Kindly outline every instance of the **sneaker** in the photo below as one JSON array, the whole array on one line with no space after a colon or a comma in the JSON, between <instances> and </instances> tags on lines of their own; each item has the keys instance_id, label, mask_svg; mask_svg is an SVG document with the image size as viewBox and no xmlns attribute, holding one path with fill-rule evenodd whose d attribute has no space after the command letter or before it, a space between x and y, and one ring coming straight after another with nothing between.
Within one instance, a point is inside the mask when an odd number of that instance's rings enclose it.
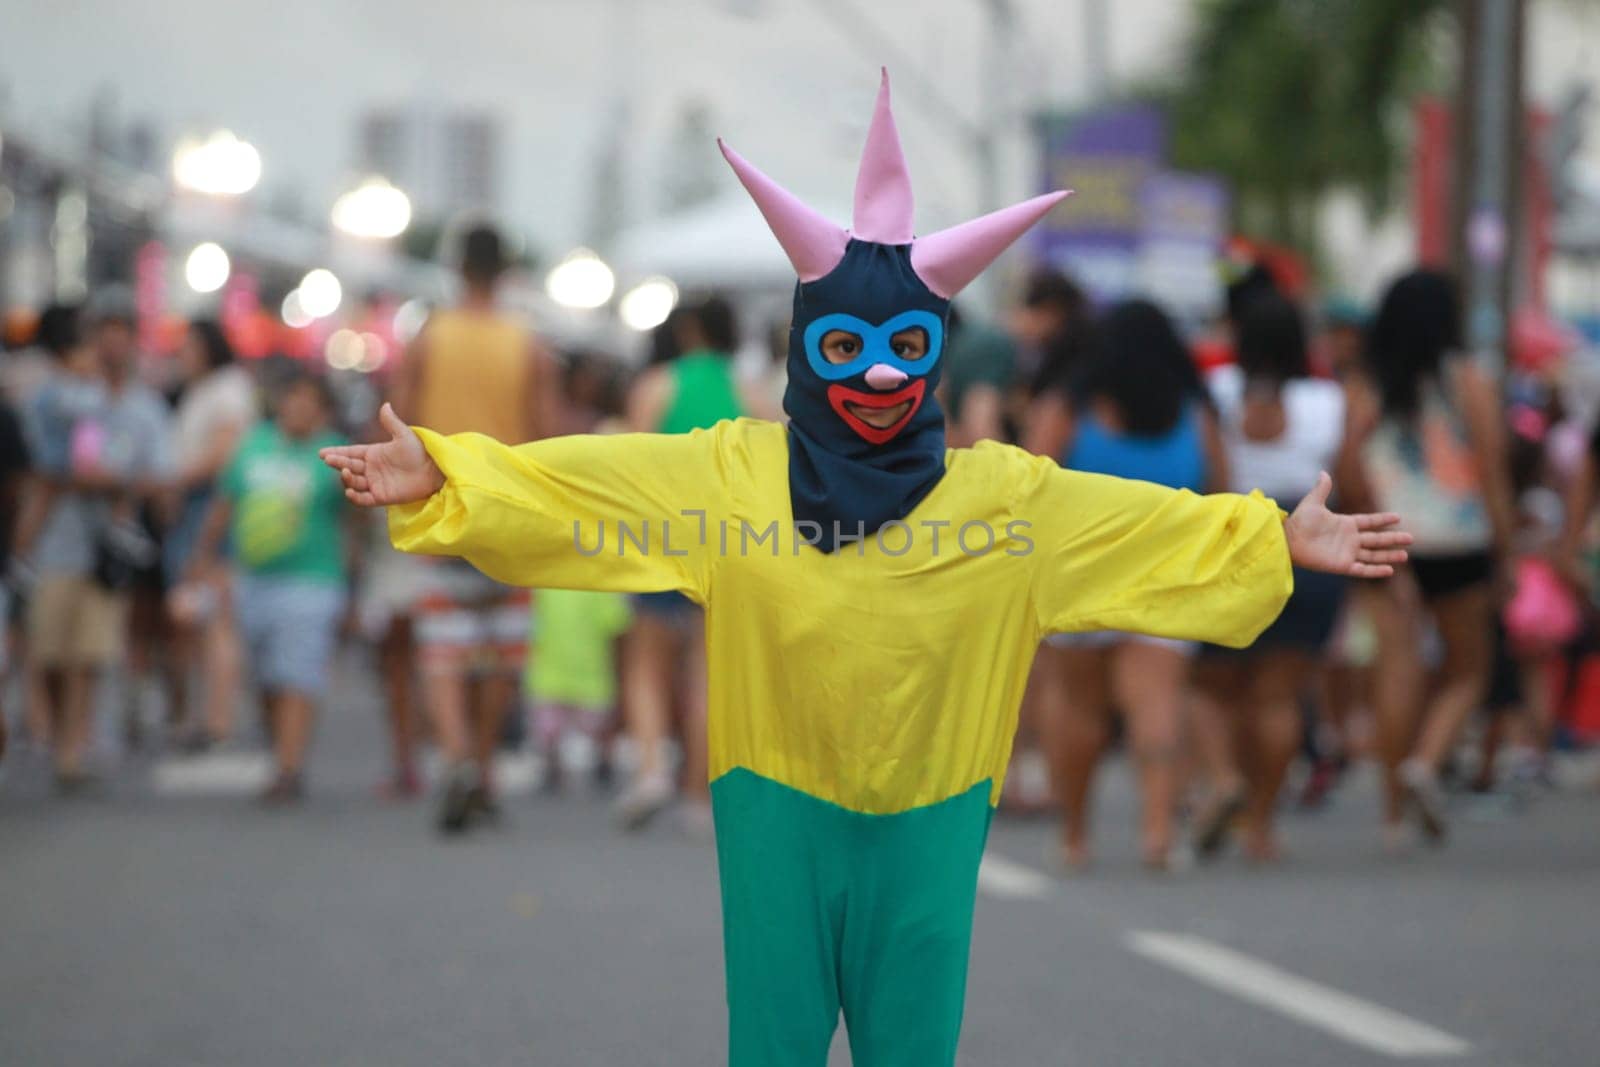
<instances>
[{"instance_id":1,"label":"sneaker","mask_svg":"<svg viewBox=\"0 0 1600 1067\"><path fill-rule=\"evenodd\" d=\"M103 778L96 773L80 769L58 771L55 776L55 788L58 795L64 798L79 798L100 796L106 787Z\"/></svg>"},{"instance_id":2,"label":"sneaker","mask_svg":"<svg viewBox=\"0 0 1600 1067\"><path fill-rule=\"evenodd\" d=\"M379 784L376 791L381 799L391 802L405 802L420 796L423 791L423 784L415 769L406 768L396 771L391 778Z\"/></svg>"},{"instance_id":3,"label":"sneaker","mask_svg":"<svg viewBox=\"0 0 1600 1067\"><path fill-rule=\"evenodd\" d=\"M616 815L623 828L630 831L639 830L671 803L675 792L672 783L665 773L655 772L639 776L623 793L616 803Z\"/></svg>"},{"instance_id":4,"label":"sneaker","mask_svg":"<svg viewBox=\"0 0 1600 1067\"><path fill-rule=\"evenodd\" d=\"M278 808L296 805L305 799L305 789L303 779L299 773L291 772L280 772L260 795L259 799L262 805L271 808Z\"/></svg>"},{"instance_id":5,"label":"sneaker","mask_svg":"<svg viewBox=\"0 0 1600 1067\"><path fill-rule=\"evenodd\" d=\"M679 814L682 828L686 836L695 841L709 841L714 839L714 821L712 809L709 801L701 800L688 800L683 803Z\"/></svg>"},{"instance_id":6,"label":"sneaker","mask_svg":"<svg viewBox=\"0 0 1600 1067\"><path fill-rule=\"evenodd\" d=\"M1192 840L1195 856L1201 861L1209 861L1218 857L1227 845L1234 823L1245 804L1245 789L1241 784L1213 798L1202 811L1196 822Z\"/></svg>"},{"instance_id":7,"label":"sneaker","mask_svg":"<svg viewBox=\"0 0 1600 1067\"><path fill-rule=\"evenodd\" d=\"M1075 876L1087 874L1092 866L1092 856L1087 844L1074 846L1052 837L1046 844L1044 852L1044 862L1047 869L1060 876Z\"/></svg>"},{"instance_id":8,"label":"sneaker","mask_svg":"<svg viewBox=\"0 0 1600 1067\"><path fill-rule=\"evenodd\" d=\"M1141 864L1146 875L1164 878L1182 876L1191 873L1196 865L1195 852L1187 843L1180 843L1164 848L1146 848L1142 851Z\"/></svg>"},{"instance_id":9,"label":"sneaker","mask_svg":"<svg viewBox=\"0 0 1600 1067\"><path fill-rule=\"evenodd\" d=\"M1339 782L1344 769L1339 762L1330 760L1319 760L1313 765L1300 794L1297 803L1302 809L1311 810L1319 809L1327 803L1330 795Z\"/></svg>"},{"instance_id":10,"label":"sneaker","mask_svg":"<svg viewBox=\"0 0 1600 1067\"><path fill-rule=\"evenodd\" d=\"M475 786L475 777L469 768L459 767L449 772L442 792L438 817L439 832L448 835L462 834L467 830L472 813L471 796Z\"/></svg>"},{"instance_id":11,"label":"sneaker","mask_svg":"<svg viewBox=\"0 0 1600 1067\"><path fill-rule=\"evenodd\" d=\"M477 784L468 790L466 797L467 816L469 820L479 821L491 824L501 823L503 813L496 797L485 785Z\"/></svg>"},{"instance_id":12,"label":"sneaker","mask_svg":"<svg viewBox=\"0 0 1600 1067\"><path fill-rule=\"evenodd\" d=\"M1437 775L1424 764L1416 760L1408 760L1399 768L1399 776L1407 799L1416 814L1419 824L1428 842L1436 844L1442 842L1447 832L1444 794Z\"/></svg>"}]
</instances>

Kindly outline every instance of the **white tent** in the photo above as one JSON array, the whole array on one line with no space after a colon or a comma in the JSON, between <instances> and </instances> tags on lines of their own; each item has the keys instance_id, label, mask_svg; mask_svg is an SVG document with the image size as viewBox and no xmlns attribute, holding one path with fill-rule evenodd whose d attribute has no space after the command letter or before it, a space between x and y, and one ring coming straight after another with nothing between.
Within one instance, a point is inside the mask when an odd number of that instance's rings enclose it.
<instances>
[{"instance_id":1,"label":"white tent","mask_svg":"<svg viewBox=\"0 0 1600 1067\"><path fill-rule=\"evenodd\" d=\"M794 272L755 205L741 190L674 216L645 223L624 231L618 238L612 260L625 286L652 274L666 276L683 290L713 288L740 292L779 291L787 295L794 283ZM848 221L849 211L828 204L818 209L831 218Z\"/></svg>"}]
</instances>

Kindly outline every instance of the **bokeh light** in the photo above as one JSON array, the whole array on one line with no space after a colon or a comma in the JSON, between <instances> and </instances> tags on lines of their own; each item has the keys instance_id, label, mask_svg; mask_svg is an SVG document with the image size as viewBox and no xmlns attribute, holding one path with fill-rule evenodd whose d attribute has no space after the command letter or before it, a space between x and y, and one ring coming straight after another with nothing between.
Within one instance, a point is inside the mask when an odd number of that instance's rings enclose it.
<instances>
[{"instance_id":1,"label":"bokeh light","mask_svg":"<svg viewBox=\"0 0 1600 1067\"><path fill-rule=\"evenodd\" d=\"M298 287L300 307L313 318L322 318L332 314L338 309L342 300L342 286L336 275L326 268L317 268L308 272L302 279Z\"/></svg>"},{"instance_id":2,"label":"bokeh light","mask_svg":"<svg viewBox=\"0 0 1600 1067\"><path fill-rule=\"evenodd\" d=\"M226 251L219 245L213 242L204 242L192 249L185 261L184 274L187 285L196 293L211 293L220 289L227 281L231 273L231 263Z\"/></svg>"},{"instance_id":3,"label":"bokeh light","mask_svg":"<svg viewBox=\"0 0 1600 1067\"><path fill-rule=\"evenodd\" d=\"M624 324L630 328L639 331L650 330L664 322L676 305L679 294L676 285L669 279L657 276L648 278L627 292L621 299L618 310Z\"/></svg>"},{"instance_id":4,"label":"bokeh light","mask_svg":"<svg viewBox=\"0 0 1600 1067\"><path fill-rule=\"evenodd\" d=\"M331 216L333 224L338 230L353 236L372 239L392 238L404 232L411 220L412 212L410 201L406 194L382 178L375 177L362 182L359 186L343 194L335 201Z\"/></svg>"},{"instance_id":5,"label":"bokeh light","mask_svg":"<svg viewBox=\"0 0 1600 1067\"><path fill-rule=\"evenodd\" d=\"M204 139L187 138L179 142L173 158L173 178L184 189L209 195L230 196L244 194L255 187L261 176L261 158L255 147L226 130L221 130Z\"/></svg>"},{"instance_id":6,"label":"bokeh light","mask_svg":"<svg viewBox=\"0 0 1600 1067\"><path fill-rule=\"evenodd\" d=\"M553 300L566 307L588 309L600 307L610 299L615 287L615 274L594 252L586 248L578 248L571 253L549 273L546 279L546 292Z\"/></svg>"}]
</instances>

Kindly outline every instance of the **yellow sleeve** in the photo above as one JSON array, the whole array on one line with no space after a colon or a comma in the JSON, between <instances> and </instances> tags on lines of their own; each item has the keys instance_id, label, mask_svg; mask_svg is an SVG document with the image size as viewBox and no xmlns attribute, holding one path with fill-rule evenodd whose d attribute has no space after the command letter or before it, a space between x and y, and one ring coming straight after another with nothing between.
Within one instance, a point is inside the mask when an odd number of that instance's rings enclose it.
<instances>
[{"instance_id":1,"label":"yellow sleeve","mask_svg":"<svg viewBox=\"0 0 1600 1067\"><path fill-rule=\"evenodd\" d=\"M705 525L727 511L716 429L680 435L634 434L559 437L513 447L475 433L442 436L419 427L418 435L447 480L443 488L424 502L389 508L391 541L399 551L462 557L493 578L514 585L624 592L678 591L704 603L709 563Z\"/></svg>"},{"instance_id":2,"label":"yellow sleeve","mask_svg":"<svg viewBox=\"0 0 1600 1067\"><path fill-rule=\"evenodd\" d=\"M1245 647L1277 617L1293 588L1292 570L1279 507L1259 493L1200 495L1147 483L1065 470L1043 457L1028 477L1016 514L1029 523L1036 569L1033 586L1038 622L1043 632L1117 630Z\"/></svg>"}]
</instances>

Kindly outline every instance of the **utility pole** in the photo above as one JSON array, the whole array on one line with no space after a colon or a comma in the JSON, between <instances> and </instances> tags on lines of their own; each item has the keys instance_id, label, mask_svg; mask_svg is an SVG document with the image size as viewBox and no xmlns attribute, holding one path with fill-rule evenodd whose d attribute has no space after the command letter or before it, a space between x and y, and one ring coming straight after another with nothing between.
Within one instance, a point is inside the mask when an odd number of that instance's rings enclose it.
<instances>
[{"instance_id":1,"label":"utility pole","mask_svg":"<svg viewBox=\"0 0 1600 1067\"><path fill-rule=\"evenodd\" d=\"M1506 367L1510 314L1516 296L1513 266L1521 260L1521 164L1523 159L1524 101L1522 69L1525 0L1458 0L1462 48L1461 79L1456 112L1456 177L1454 203L1455 263L1464 283L1464 336L1470 351L1500 372Z\"/></svg>"},{"instance_id":2,"label":"utility pole","mask_svg":"<svg viewBox=\"0 0 1600 1067\"><path fill-rule=\"evenodd\" d=\"M1110 81L1110 33L1106 0L1083 0L1083 38L1088 97L1091 104L1099 104L1108 96Z\"/></svg>"},{"instance_id":3,"label":"utility pole","mask_svg":"<svg viewBox=\"0 0 1600 1067\"><path fill-rule=\"evenodd\" d=\"M981 79L981 112L974 133L974 153L977 165L980 211L996 210L1004 201L1000 168L1000 136L1010 117L1010 101L1007 89L1012 73L1015 14L1010 0L985 0L988 22ZM994 271L987 271L976 280L969 298L991 314L997 310L997 286Z\"/></svg>"}]
</instances>

